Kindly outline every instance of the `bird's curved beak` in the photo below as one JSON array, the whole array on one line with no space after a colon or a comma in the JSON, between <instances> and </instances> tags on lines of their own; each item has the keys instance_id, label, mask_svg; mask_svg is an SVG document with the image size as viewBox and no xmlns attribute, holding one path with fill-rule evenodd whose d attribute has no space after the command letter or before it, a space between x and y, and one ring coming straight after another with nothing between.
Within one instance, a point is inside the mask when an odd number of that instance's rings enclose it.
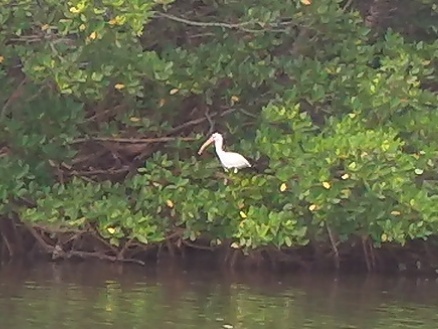
<instances>
[{"instance_id":1,"label":"bird's curved beak","mask_svg":"<svg viewBox=\"0 0 438 329\"><path fill-rule=\"evenodd\" d=\"M198 155L201 155L204 150L209 144L213 143L214 140L213 137L211 137L206 141L205 141L203 145L202 145L198 151Z\"/></svg>"}]
</instances>

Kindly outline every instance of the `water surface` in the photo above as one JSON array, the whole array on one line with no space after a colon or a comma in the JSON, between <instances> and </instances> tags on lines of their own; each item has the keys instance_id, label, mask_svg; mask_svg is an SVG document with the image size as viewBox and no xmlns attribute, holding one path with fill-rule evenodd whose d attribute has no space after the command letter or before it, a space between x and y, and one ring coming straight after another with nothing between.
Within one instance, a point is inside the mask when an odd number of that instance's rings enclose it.
<instances>
[{"instance_id":1,"label":"water surface","mask_svg":"<svg viewBox=\"0 0 438 329\"><path fill-rule=\"evenodd\" d=\"M53 328L90 328L94 329L109 328L123 329L156 328L194 328L289 329L329 329L358 328L363 329L436 328L438 323L438 281L431 279L416 279L399 277L353 276L336 277L328 275L290 274L276 274L249 272L239 274L200 267L190 270L184 270L177 266L163 265L148 268L104 263L55 264L44 263L31 266L6 266L0 269L0 328L16 329Z\"/></svg>"}]
</instances>

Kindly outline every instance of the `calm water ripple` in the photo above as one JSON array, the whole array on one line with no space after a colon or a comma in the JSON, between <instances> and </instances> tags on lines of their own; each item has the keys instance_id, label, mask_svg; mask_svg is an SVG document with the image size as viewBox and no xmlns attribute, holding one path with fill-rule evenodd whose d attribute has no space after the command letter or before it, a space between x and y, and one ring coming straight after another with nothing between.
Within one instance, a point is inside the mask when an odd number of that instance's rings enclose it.
<instances>
[{"instance_id":1,"label":"calm water ripple","mask_svg":"<svg viewBox=\"0 0 438 329\"><path fill-rule=\"evenodd\" d=\"M378 277L364 277L346 276L339 278L327 276L258 274L254 272L237 275L203 268L185 271L175 266L161 266L151 269L110 264L81 263L77 264L41 264L31 267L7 266L0 269L0 328L16 329L45 328L55 329L86 328L114 328L119 329L161 328L256 329L260 328L291 329L357 329L436 328L438 321L438 284L436 280Z\"/></svg>"}]
</instances>

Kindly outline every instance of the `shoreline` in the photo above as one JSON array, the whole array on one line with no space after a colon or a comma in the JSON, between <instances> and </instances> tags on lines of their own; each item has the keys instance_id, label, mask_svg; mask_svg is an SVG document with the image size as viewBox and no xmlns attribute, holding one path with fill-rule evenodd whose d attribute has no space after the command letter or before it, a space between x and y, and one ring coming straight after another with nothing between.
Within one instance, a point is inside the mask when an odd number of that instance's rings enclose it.
<instances>
[{"instance_id":1,"label":"shoreline","mask_svg":"<svg viewBox=\"0 0 438 329\"><path fill-rule=\"evenodd\" d=\"M214 248L207 245L207 240L201 238L195 241L167 241L151 244L133 243L130 239L116 248L100 236L85 234L79 237L75 231L41 231L38 226L32 226L21 222L3 219L1 224L0 245L0 261L6 262L19 260L56 262L92 260L149 267L164 261L180 263L188 265L200 262L206 263L210 266L227 270L267 270L276 272L333 273L378 273L387 274L438 275L438 258L433 256L438 254L438 248L433 237L426 240L418 240L410 241L403 246L387 243L378 248L373 247L371 243L358 240L337 245L338 254L334 253L330 244L310 244L300 247L285 247L280 249L273 246L260 247L250 251L232 248L230 241ZM16 228L8 232L4 227Z\"/></svg>"}]
</instances>

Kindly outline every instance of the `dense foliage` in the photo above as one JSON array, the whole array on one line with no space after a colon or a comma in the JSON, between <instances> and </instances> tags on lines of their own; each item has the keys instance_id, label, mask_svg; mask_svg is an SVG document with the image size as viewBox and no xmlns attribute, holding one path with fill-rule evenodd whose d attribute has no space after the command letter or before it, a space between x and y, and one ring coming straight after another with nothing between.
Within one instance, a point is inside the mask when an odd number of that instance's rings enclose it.
<instances>
[{"instance_id":1,"label":"dense foliage","mask_svg":"<svg viewBox=\"0 0 438 329\"><path fill-rule=\"evenodd\" d=\"M432 0L366 1L305 0L260 2L207 0L186 2L125 0L19 1L2 0L0 10L0 83L2 87L0 117L0 214L6 219L18 218L50 253L55 245L65 250L96 250L84 241L89 234L108 246L105 254L120 258L132 251L164 243L170 249L187 246L208 249L223 246L245 251L276 250L286 247L310 246L317 252L332 253L337 266L343 254L360 241L369 268L375 266L373 248L438 236L437 167L438 114L437 109L438 7ZM199 157L195 153L203 139L216 130L225 134L226 144L258 163L269 161L262 169L229 175L227 185L214 153ZM2 236L12 255L11 227L3 223Z\"/></svg>"}]
</instances>

